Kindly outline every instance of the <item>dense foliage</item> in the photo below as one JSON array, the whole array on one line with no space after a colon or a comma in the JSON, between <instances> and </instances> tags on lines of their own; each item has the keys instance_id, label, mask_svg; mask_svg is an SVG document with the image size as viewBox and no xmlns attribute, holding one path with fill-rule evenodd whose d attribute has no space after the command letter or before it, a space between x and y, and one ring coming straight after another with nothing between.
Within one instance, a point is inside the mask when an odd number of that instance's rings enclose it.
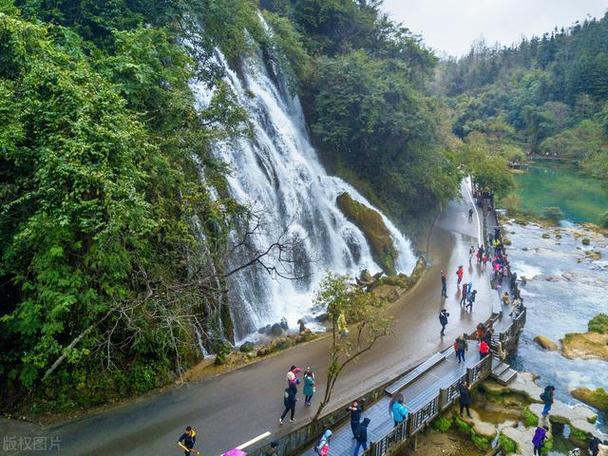
<instances>
[{"instance_id":1,"label":"dense foliage","mask_svg":"<svg viewBox=\"0 0 608 456\"><path fill-rule=\"evenodd\" d=\"M522 40L519 44L509 47L489 47L482 42L477 43L466 56L459 60L451 60L443 63L436 87L450 99L450 104L455 111L454 132L465 140L472 133L483 134L491 141L508 146L509 150L503 156L511 161L521 158L523 152L576 160L588 173L608 179L608 14L599 20L586 20L567 29L555 30L540 37Z\"/></svg>"},{"instance_id":2,"label":"dense foliage","mask_svg":"<svg viewBox=\"0 0 608 456\"><path fill-rule=\"evenodd\" d=\"M214 139L248 133L246 116L221 78L221 70L212 57L218 46L237 73L244 53L258 51L291 74L291 88L302 96L314 139L325 161L364 190L374 201L406 219L436 207L454 194L459 178L454 151L447 151L439 104L424 89L437 61L407 29L380 14L380 1L328 0L250 0L115 0L107 3L88 0L6 0L0 3L0 364L0 386L3 401L33 403L37 411L87 406L145 391L162 384L198 358L201 344L220 351L232 333L223 272L230 229L243 224L248 212L229 198L225 186L226 167L209 154ZM207 110L198 112L188 83L199 79L215 92ZM259 19L259 5L271 30Z\"/></svg>"},{"instance_id":3,"label":"dense foliage","mask_svg":"<svg viewBox=\"0 0 608 456\"><path fill-rule=\"evenodd\" d=\"M292 30L288 32L286 28L279 34L299 77L299 88L315 142L325 163L336 172L355 184L378 205L387 209L407 224L412 215L419 216L430 211L454 195L460 175L448 157L439 127L440 113L438 103L425 92L425 86L433 72L437 58L420 44L420 39L401 25L393 22L380 12L381 1L325 0L265 0L260 3L271 12L268 16L288 20Z\"/></svg>"},{"instance_id":4,"label":"dense foliage","mask_svg":"<svg viewBox=\"0 0 608 456\"><path fill-rule=\"evenodd\" d=\"M0 325L0 375L3 398L12 402L27 391L35 391L38 406L48 399L60 407L95 404L111 398L145 391L162 383L199 353L197 336L211 342L229 332L229 317L221 290L213 291L209 282L222 268L226 234L233 217L243 211L228 198L212 198L207 184L222 189L225 168L208 154L211 139L240 131L245 116L220 84L208 111L197 113L188 83L192 77L206 77L209 84L215 84L217 75L199 69L184 47L177 44L177 29L173 23L180 17L173 2L112 2L112 8L93 2L54 2L20 1L0 9L0 267ZM197 48L209 57L210 42ZM201 168L205 171L206 184L200 178Z\"/></svg>"}]
</instances>

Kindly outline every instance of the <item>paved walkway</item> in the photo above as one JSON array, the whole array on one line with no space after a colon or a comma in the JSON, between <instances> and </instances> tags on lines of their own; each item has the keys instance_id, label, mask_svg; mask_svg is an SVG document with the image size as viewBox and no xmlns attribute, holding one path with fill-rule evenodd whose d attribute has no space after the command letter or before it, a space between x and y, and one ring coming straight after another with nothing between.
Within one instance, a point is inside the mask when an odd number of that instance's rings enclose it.
<instances>
[{"instance_id":1,"label":"paved walkway","mask_svg":"<svg viewBox=\"0 0 608 456\"><path fill-rule=\"evenodd\" d=\"M61 438L61 455L180 455L175 442L187 424L198 428L199 449L205 454L212 456L239 445L267 431L274 437L289 432L293 425L278 426L278 418L282 410L282 398L284 386L284 372L293 364L304 367L311 366L316 373L318 381L317 397L322 394L328 359L329 340L325 339L294 348L257 363L218 377L190 383L150 397L146 397L104 413L90 416L50 429L43 429L39 432ZM491 290L482 270L474 264L468 266L468 248L477 242L477 223L468 221L468 210L472 205L463 187L463 200L451 203L439 220L431 236L430 267L417 286L391 307L390 313L395 319L394 334L379 340L373 348L343 372L334 390L328 409L339 405L394 378L429 355L449 346L458 334L471 331L479 321L487 320L492 310L490 304L496 297L496 292ZM458 264L465 264L465 281L473 280L478 293L476 305L472 313L461 311L455 273ZM451 314L445 337L439 338L438 312L445 306ZM310 420L316 410L314 398L312 408L298 407L296 411L297 424ZM443 268L448 272L448 299L442 300L440 296L440 272Z\"/></svg>"}]
</instances>

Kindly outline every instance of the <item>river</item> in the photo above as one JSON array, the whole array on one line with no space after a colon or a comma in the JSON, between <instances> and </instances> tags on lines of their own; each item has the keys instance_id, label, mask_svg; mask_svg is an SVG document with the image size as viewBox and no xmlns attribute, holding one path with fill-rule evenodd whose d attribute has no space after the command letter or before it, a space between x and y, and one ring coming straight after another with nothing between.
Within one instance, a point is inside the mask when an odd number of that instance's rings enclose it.
<instances>
[{"instance_id":1,"label":"river","mask_svg":"<svg viewBox=\"0 0 608 456\"><path fill-rule=\"evenodd\" d=\"M512 242L509 253L515 272L528 280L521 290L528 308L528 321L522 336L518 353L513 362L515 367L540 375L540 385L553 384L557 389L557 398L571 404L578 402L569 393L575 387L608 388L608 362L598 360L566 359L559 351L553 352L544 350L533 342L535 335L545 335L557 343L566 333L587 331L587 321L600 312L608 313L608 302L605 291L608 286L608 238L585 229L576 223L596 220L600 213L608 209L608 194L599 181L583 176L568 166L542 163L531 166L528 174L517 175L518 189L524 207L539 214L543 207L553 206L561 208L566 218L559 228L543 228L535 224L521 225L510 223L503 225L507 236ZM597 425L606 432L606 417L601 415ZM590 239L590 246L583 245L583 238Z\"/></svg>"}]
</instances>

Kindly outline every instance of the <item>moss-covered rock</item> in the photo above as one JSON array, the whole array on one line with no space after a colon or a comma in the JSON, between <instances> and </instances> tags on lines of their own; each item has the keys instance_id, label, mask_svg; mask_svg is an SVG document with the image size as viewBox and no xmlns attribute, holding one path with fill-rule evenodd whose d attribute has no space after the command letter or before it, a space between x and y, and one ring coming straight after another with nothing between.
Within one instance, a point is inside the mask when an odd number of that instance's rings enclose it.
<instances>
[{"instance_id":1,"label":"moss-covered rock","mask_svg":"<svg viewBox=\"0 0 608 456\"><path fill-rule=\"evenodd\" d=\"M567 357L572 359L576 358L591 359L596 358L608 360L608 334L604 334L597 332L590 332L586 333L569 333L561 340L562 344L562 353Z\"/></svg>"},{"instance_id":2,"label":"moss-covered rock","mask_svg":"<svg viewBox=\"0 0 608 456\"><path fill-rule=\"evenodd\" d=\"M594 390L586 388L578 388L571 391L572 396L581 401L603 412L608 413L608 392L602 388L598 388Z\"/></svg>"},{"instance_id":3,"label":"moss-covered rock","mask_svg":"<svg viewBox=\"0 0 608 456\"><path fill-rule=\"evenodd\" d=\"M340 194L337 198L337 204L340 209L347 219L353 223L362 231L370 245L372 256L377 264L380 265L384 272L391 275L395 275L395 262L397 257L397 253L390 232L386 226L380 214L376 211L353 199L347 192Z\"/></svg>"}]
</instances>

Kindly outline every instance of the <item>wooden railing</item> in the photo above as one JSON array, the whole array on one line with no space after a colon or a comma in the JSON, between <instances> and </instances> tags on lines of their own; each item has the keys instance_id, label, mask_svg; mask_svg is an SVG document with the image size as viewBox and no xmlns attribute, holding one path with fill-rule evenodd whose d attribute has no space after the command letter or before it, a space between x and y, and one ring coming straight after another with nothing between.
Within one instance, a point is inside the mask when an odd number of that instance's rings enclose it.
<instances>
[{"instance_id":1,"label":"wooden railing","mask_svg":"<svg viewBox=\"0 0 608 456\"><path fill-rule=\"evenodd\" d=\"M372 443L366 455L375 456L382 456L388 453L392 449L400 445L425 427L443 411L455 402L459 398L458 385L464 381L468 381L472 387L485 379L490 375L491 371L492 360L491 356L486 356L474 366L468 369L458 378L451 383L447 385L442 386L437 393L432 395L424 404L409 412L407 420L392 429L378 440Z\"/></svg>"}]
</instances>

